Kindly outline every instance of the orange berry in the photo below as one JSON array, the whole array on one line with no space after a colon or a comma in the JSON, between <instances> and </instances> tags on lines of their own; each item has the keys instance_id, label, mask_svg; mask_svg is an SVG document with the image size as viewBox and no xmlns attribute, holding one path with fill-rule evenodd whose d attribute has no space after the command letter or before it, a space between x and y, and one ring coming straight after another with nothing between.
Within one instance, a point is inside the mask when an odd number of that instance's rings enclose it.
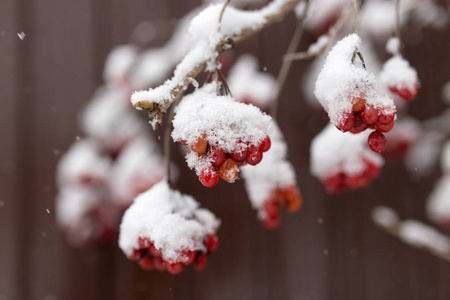
<instances>
[{"instance_id":1,"label":"orange berry","mask_svg":"<svg viewBox=\"0 0 450 300\"><path fill-rule=\"evenodd\" d=\"M365 107L365 99L363 94L361 93L354 97L353 97L352 101L353 105L352 110L356 113L362 111Z\"/></svg>"},{"instance_id":2,"label":"orange berry","mask_svg":"<svg viewBox=\"0 0 450 300\"><path fill-rule=\"evenodd\" d=\"M234 182L238 175L238 164L234 159L230 158L228 158L221 166L219 170L219 174L222 179L228 182Z\"/></svg>"},{"instance_id":3,"label":"orange berry","mask_svg":"<svg viewBox=\"0 0 450 300\"><path fill-rule=\"evenodd\" d=\"M201 134L203 135L199 137L194 144L191 145L191 149L195 152L201 154L205 153L207 148L207 138L206 134Z\"/></svg>"},{"instance_id":4,"label":"orange berry","mask_svg":"<svg viewBox=\"0 0 450 300\"><path fill-rule=\"evenodd\" d=\"M289 186L285 191L284 189L284 196L286 203L286 207L288 211L293 212L297 210L301 207L303 200L302 202L302 197L298 189L295 185L291 185L293 186Z\"/></svg>"}]
</instances>

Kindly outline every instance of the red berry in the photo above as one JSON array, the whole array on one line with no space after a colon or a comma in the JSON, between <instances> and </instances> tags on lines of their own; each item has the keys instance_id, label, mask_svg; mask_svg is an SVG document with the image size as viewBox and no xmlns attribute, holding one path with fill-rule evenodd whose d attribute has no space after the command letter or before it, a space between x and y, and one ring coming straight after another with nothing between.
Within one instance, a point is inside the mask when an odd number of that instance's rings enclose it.
<instances>
[{"instance_id":1,"label":"red berry","mask_svg":"<svg viewBox=\"0 0 450 300\"><path fill-rule=\"evenodd\" d=\"M394 125L394 121L393 120L390 124L386 125L378 123L377 122L376 128L378 131L383 132L388 132L392 129Z\"/></svg>"},{"instance_id":2,"label":"red berry","mask_svg":"<svg viewBox=\"0 0 450 300\"><path fill-rule=\"evenodd\" d=\"M325 178L325 179L322 183L324 187L326 192L329 194L334 194L339 193L345 190L346 186L345 181L345 175L342 173L338 173L333 175L332 175Z\"/></svg>"},{"instance_id":3,"label":"red berry","mask_svg":"<svg viewBox=\"0 0 450 300\"><path fill-rule=\"evenodd\" d=\"M172 274L178 274L182 272L184 268L184 267L183 263L177 262L179 263L167 263L166 266L168 272Z\"/></svg>"},{"instance_id":4,"label":"red berry","mask_svg":"<svg viewBox=\"0 0 450 300\"><path fill-rule=\"evenodd\" d=\"M271 140L269 136L266 136L262 142L261 141L260 150L262 152L266 152L270 149L271 145Z\"/></svg>"},{"instance_id":5,"label":"red berry","mask_svg":"<svg viewBox=\"0 0 450 300\"><path fill-rule=\"evenodd\" d=\"M238 175L238 164L234 159L230 158L229 158L222 164L219 170L219 174L222 179L228 182L234 182Z\"/></svg>"},{"instance_id":6,"label":"red berry","mask_svg":"<svg viewBox=\"0 0 450 300\"><path fill-rule=\"evenodd\" d=\"M217 250L219 246L219 242L218 237L213 234L208 234L205 240L204 244L208 251L209 252L213 252Z\"/></svg>"},{"instance_id":7,"label":"red berry","mask_svg":"<svg viewBox=\"0 0 450 300\"><path fill-rule=\"evenodd\" d=\"M165 271L166 269L166 262L160 257L155 257L153 260L154 267L158 270L161 271Z\"/></svg>"},{"instance_id":8,"label":"red berry","mask_svg":"<svg viewBox=\"0 0 450 300\"><path fill-rule=\"evenodd\" d=\"M368 144L370 149L375 152L379 153L383 151L385 149L386 145L386 140L385 135L378 131L375 131L371 133L368 138Z\"/></svg>"},{"instance_id":9,"label":"red berry","mask_svg":"<svg viewBox=\"0 0 450 300\"><path fill-rule=\"evenodd\" d=\"M149 248L151 243L149 239L144 237L139 237L138 240L139 246L141 249L145 249Z\"/></svg>"},{"instance_id":10,"label":"red berry","mask_svg":"<svg viewBox=\"0 0 450 300\"><path fill-rule=\"evenodd\" d=\"M275 214L273 215L266 215L263 221L263 226L264 224L265 228L271 230L276 228L280 225L281 221L279 214Z\"/></svg>"},{"instance_id":11,"label":"red berry","mask_svg":"<svg viewBox=\"0 0 450 300\"><path fill-rule=\"evenodd\" d=\"M284 192L284 196L286 203L286 207L288 211L293 212L297 210L301 207L303 200L302 202L302 197L297 186L293 185L292 185L285 189Z\"/></svg>"},{"instance_id":12,"label":"red berry","mask_svg":"<svg viewBox=\"0 0 450 300\"><path fill-rule=\"evenodd\" d=\"M380 171L379 167L374 163L366 159L364 159L365 166L365 170L364 172L365 176L369 177L370 178L374 178L378 176Z\"/></svg>"},{"instance_id":13,"label":"red berry","mask_svg":"<svg viewBox=\"0 0 450 300\"><path fill-rule=\"evenodd\" d=\"M130 260L135 261L139 260L144 254L144 251L143 251L139 249L133 249L133 251L128 257Z\"/></svg>"},{"instance_id":14,"label":"red berry","mask_svg":"<svg viewBox=\"0 0 450 300\"><path fill-rule=\"evenodd\" d=\"M219 168L227 158L227 156L224 150L223 150L217 146L210 146L208 150L207 156L211 162L211 165L217 168Z\"/></svg>"},{"instance_id":15,"label":"red berry","mask_svg":"<svg viewBox=\"0 0 450 300\"><path fill-rule=\"evenodd\" d=\"M232 152L230 156L235 160L239 162L245 161L248 155L248 149L247 144L239 140L237 149Z\"/></svg>"},{"instance_id":16,"label":"red berry","mask_svg":"<svg viewBox=\"0 0 450 300\"><path fill-rule=\"evenodd\" d=\"M350 188L354 189L359 188L366 186L369 182L369 178L368 178L363 174L358 174L354 175L348 176L346 178L346 185Z\"/></svg>"},{"instance_id":17,"label":"red berry","mask_svg":"<svg viewBox=\"0 0 450 300\"><path fill-rule=\"evenodd\" d=\"M267 214L270 215L278 214L279 212L279 206L276 202L270 201L265 201L263 207L264 209Z\"/></svg>"},{"instance_id":18,"label":"red berry","mask_svg":"<svg viewBox=\"0 0 450 300\"><path fill-rule=\"evenodd\" d=\"M367 129L369 125L364 122L361 118L360 114L357 114L354 126L350 131L352 133L358 133L363 131Z\"/></svg>"},{"instance_id":19,"label":"red berry","mask_svg":"<svg viewBox=\"0 0 450 300\"><path fill-rule=\"evenodd\" d=\"M345 113L340 121L338 125L336 125L336 128L341 131L346 132L352 129L355 123L355 114L351 112L349 113Z\"/></svg>"},{"instance_id":20,"label":"red berry","mask_svg":"<svg viewBox=\"0 0 450 300\"><path fill-rule=\"evenodd\" d=\"M393 113L381 113L378 117L378 124L387 125L393 122L395 118L395 113L391 112Z\"/></svg>"},{"instance_id":21,"label":"red berry","mask_svg":"<svg viewBox=\"0 0 450 300\"><path fill-rule=\"evenodd\" d=\"M162 254L161 250L156 248L153 244L154 243L150 243L149 250L151 254L155 257L161 257L162 255Z\"/></svg>"},{"instance_id":22,"label":"red berry","mask_svg":"<svg viewBox=\"0 0 450 300\"><path fill-rule=\"evenodd\" d=\"M205 153L207 148L207 138L206 134L202 134L196 141L195 143L191 145L191 149L195 152L201 154Z\"/></svg>"},{"instance_id":23,"label":"red berry","mask_svg":"<svg viewBox=\"0 0 450 300\"><path fill-rule=\"evenodd\" d=\"M261 161L263 157L263 153L260 151L259 147L257 147L253 145L251 145L248 150L247 162L251 165L256 165Z\"/></svg>"},{"instance_id":24,"label":"red berry","mask_svg":"<svg viewBox=\"0 0 450 300\"><path fill-rule=\"evenodd\" d=\"M219 175L217 171L212 168L206 168L202 170L200 174L199 179L202 184L207 187L211 187L215 186L218 182L219 178Z\"/></svg>"},{"instance_id":25,"label":"red berry","mask_svg":"<svg viewBox=\"0 0 450 300\"><path fill-rule=\"evenodd\" d=\"M361 111L361 119L366 123L370 125L376 123L378 118L378 113L377 109L373 106L369 105L366 105L364 109L364 110Z\"/></svg>"},{"instance_id":26,"label":"red berry","mask_svg":"<svg viewBox=\"0 0 450 300\"><path fill-rule=\"evenodd\" d=\"M395 86L391 86L389 87L390 91L396 94L400 97L407 101L413 101L417 95L418 91L418 85L416 82L414 86L412 89L408 89L407 87L403 87L399 88Z\"/></svg>"},{"instance_id":27,"label":"red berry","mask_svg":"<svg viewBox=\"0 0 450 300\"><path fill-rule=\"evenodd\" d=\"M204 269L205 266L207 261L207 256L203 253L199 253L195 261L195 269L199 271Z\"/></svg>"},{"instance_id":28,"label":"red berry","mask_svg":"<svg viewBox=\"0 0 450 300\"><path fill-rule=\"evenodd\" d=\"M192 263L195 260L196 256L196 252L191 250L182 250L180 254L180 258L183 263L183 264L188 265Z\"/></svg>"},{"instance_id":29,"label":"red berry","mask_svg":"<svg viewBox=\"0 0 450 300\"><path fill-rule=\"evenodd\" d=\"M147 270L147 271L152 269L153 268L152 259L150 257L146 256L145 256L143 257L142 257L138 264L142 269Z\"/></svg>"}]
</instances>

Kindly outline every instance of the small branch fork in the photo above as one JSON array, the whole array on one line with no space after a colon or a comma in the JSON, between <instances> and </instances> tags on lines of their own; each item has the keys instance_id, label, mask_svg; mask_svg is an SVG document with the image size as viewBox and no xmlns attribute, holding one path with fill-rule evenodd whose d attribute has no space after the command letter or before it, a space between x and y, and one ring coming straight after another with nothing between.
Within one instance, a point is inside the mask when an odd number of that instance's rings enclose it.
<instances>
[{"instance_id":1,"label":"small branch fork","mask_svg":"<svg viewBox=\"0 0 450 300\"><path fill-rule=\"evenodd\" d=\"M283 87L285 83L290 70L292 64L292 60L283 60L281 68L278 74L277 81L277 87L274 99L271 104L270 110L270 114L273 119L276 120L279 100L280 95ZM296 49L297 49L302 37L305 25L305 21L307 17L309 6L310 1L306 0L305 8L301 17L297 22L296 28L289 45L287 52L288 55L295 53Z\"/></svg>"},{"instance_id":2,"label":"small branch fork","mask_svg":"<svg viewBox=\"0 0 450 300\"><path fill-rule=\"evenodd\" d=\"M296 53L286 54L283 58L284 61L299 60L310 59L320 55L328 51L335 39L337 35L340 31L347 20L349 16L349 10L344 9L341 14L339 18L334 25L329 31L326 35L330 36L329 37L328 42L321 48L317 51L314 52L310 51L305 51Z\"/></svg>"},{"instance_id":3,"label":"small branch fork","mask_svg":"<svg viewBox=\"0 0 450 300\"><path fill-rule=\"evenodd\" d=\"M172 90L168 99L161 104L148 101L140 101L135 103L135 107L139 107L148 111L150 118L155 119L156 117L155 128L160 126L165 115L168 110L175 101L187 88L192 81L192 78L196 78L206 67L206 60L191 69L183 79ZM267 16L264 23L257 27L246 28L240 33L231 37L226 38L220 42L217 48L219 54L232 48L232 46L245 40L251 36L261 31L274 23L287 14L293 11L295 8L302 0L293 0L287 2L280 6L279 10Z\"/></svg>"}]
</instances>

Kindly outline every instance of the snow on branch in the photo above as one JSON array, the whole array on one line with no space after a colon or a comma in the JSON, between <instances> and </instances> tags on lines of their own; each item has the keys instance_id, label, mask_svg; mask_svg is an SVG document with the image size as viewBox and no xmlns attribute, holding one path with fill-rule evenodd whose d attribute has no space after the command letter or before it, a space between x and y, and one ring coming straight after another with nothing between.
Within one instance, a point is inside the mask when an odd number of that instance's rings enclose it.
<instances>
[{"instance_id":1,"label":"snow on branch","mask_svg":"<svg viewBox=\"0 0 450 300\"><path fill-rule=\"evenodd\" d=\"M387 232L398 238L407 244L417 248L423 249L436 256L447 261L450 261L450 238L442 234L432 227L415 220L407 220L403 221L399 220L397 213L388 207L379 206L374 208L372 211L372 218L375 224Z\"/></svg>"},{"instance_id":2,"label":"snow on branch","mask_svg":"<svg viewBox=\"0 0 450 300\"><path fill-rule=\"evenodd\" d=\"M254 11L244 11L229 7L225 10L220 24L219 19L224 5L211 5L198 14L191 22L188 32L190 39L197 41L175 69L173 77L157 88L136 92L131 96L131 101L135 107L147 110L151 119L151 123L154 129L161 124L163 117L171 105L194 80L196 76L206 68L209 63L214 62L219 54L229 49L235 44L262 30L293 10L301 0L275 0L262 9Z\"/></svg>"}]
</instances>

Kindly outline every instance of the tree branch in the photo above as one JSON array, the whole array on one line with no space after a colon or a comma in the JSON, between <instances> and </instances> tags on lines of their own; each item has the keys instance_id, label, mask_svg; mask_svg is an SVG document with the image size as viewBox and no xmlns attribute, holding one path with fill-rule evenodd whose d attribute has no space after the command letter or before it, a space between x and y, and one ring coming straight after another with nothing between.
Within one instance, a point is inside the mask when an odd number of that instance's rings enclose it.
<instances>
[{"instance_id":1,"label":"tree branch","mask_svg":"<svg viewBox=\"0 0 450 300\"><path fill-rule=\"evenodd\" d=\"M160 126L166 112L183 91L185 91L192 82L206 67L208 57L187 72L185 76L178 82L173 82L171 89L169 92L169 97L166 98L157 102L144 100L134 102L134 106L145 110L149 112L149 116L152 120L151 124L156 128ZM303 0L292 0L280 5L278 10L271 13L265 16L265 21L258 25L247 28L245 28L239 33L223 39L219 42L216 48L219 54L232 48L236 44L241 42L271 25L287 14L295 9L295 7ZM267 6L271 6L270 2ZM263 11L265 7L260 10Z\"/></svg>"}]
</instances>

